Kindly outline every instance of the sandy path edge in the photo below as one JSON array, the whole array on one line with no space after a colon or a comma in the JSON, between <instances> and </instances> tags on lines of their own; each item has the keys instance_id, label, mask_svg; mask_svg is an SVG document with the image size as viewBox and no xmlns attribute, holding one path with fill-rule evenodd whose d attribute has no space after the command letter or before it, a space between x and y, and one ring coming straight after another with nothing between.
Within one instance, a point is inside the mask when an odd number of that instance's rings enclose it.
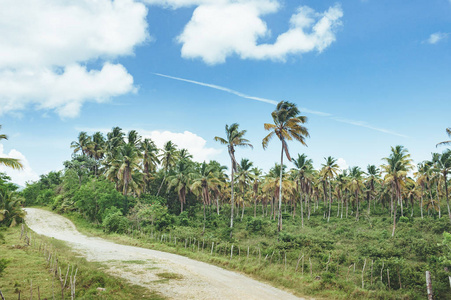
<instances>
[{"instance_id":1,"label":"sandy path edge","mask_svg":"<svg viewBox=\"0 0 451 300\"><path fill-rule=\"evenodd\" d=\"M282 299L286 300L301 299L289 293L235 272L226 270L219 267L178 255L144 248L122 245L95 237L88 237L78 232L71 221L57 214L45 210L33 208L26 208L27 215L25 219L28 226L36 233L68 242L72 248L86 257L88 261L95 261L104 263L108 268L107 272L126 279L131 282L159 292L170 299L253 299L265 300ZM163 272L177 273L183 277L179 280L161 281L161 277L156 275Z\"/></svg>"}]
</instances>

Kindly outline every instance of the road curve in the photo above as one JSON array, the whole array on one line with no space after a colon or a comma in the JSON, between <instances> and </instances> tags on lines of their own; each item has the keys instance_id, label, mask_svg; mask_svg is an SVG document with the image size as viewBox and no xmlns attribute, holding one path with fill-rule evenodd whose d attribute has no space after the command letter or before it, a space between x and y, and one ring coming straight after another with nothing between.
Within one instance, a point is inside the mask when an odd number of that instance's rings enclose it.
<instances>
[{"instance_id":1,"label":"road curve","mask_svg":"<svg viewBox=\"0 0 451 300\"><path fill-rule=\"evenodd\" d=\"M288 300L301 299L289 293L252 279L241 274L223 269L219 267L174 254L137 247L121 245L99 238L86 236L78 232L71 221L57 214L36 208L26 208L27 215L25 219L28 226L34 231L39 234L68 242L71 247L91 261L102 262L108 267L107 271L115 276L124 278L131 282L159 292L170 299L247 299L269 300L280 299ZM176 280L162 281L157 273L168 272L179 274L183 278Z\"/></svg>"}]
</instances>

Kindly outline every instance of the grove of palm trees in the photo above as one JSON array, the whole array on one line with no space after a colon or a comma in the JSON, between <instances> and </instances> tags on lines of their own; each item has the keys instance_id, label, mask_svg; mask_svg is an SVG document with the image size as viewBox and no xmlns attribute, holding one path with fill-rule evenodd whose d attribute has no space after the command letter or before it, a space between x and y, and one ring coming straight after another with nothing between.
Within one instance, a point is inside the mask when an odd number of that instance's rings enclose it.
<instances>
[{"instance_id":1,"label":"grove of palm trees","mask_svg":"<svg viewBox=\"0 0 451 300\"><path fill-rule=\"evenodd\" d=\"M236 123L225 126L225 135L213 138L227 147L231 163L226 167L215 161L195 162L188 151L169 141L160 150L151 139L143 139L135 129L127 133L115 126L108 134L80 132L70 146L73 151L72 159L63 163L64 169L41 176L39 181L30 184L20 193L2 192L1 221L9 225L17 224L23 215L18 211L13 218L5 203L14 203L18 197L28 206L45 206L83 221L84 225L107 233L124 234L137 238L161 236L155 243L164 243L167 235L187 242L198 241L195 247L218 257L193 256L196 258L241 271L303 295L329 298L420 299L426 297L424 271L432 272L434 294L439 299L451 299L449 234L451 230L451 213L449 203L449 174L451 170L451 150L446 148L447 142L440 142L429 160L413 165L409 150L399 144L390 148L379 166L369 164L365 169L355 166L341 171L334 156L325 157L318 169L314 168L312 159L301 153L289 153L289 142L307 144L308 130L304 125L307 120L293 103L281 102L272 114L274 124L265 124L264 129L271 132L261 141L264 149L275 135L281 142L281 156L270 170L262 171L248 158L239 159L241 147L257 147L259 141L246 140L246 131ZM184 251L169 243L172 251ZM285 164L284 156L292 163L290 167Z\"/></svg>"}]
</instances>

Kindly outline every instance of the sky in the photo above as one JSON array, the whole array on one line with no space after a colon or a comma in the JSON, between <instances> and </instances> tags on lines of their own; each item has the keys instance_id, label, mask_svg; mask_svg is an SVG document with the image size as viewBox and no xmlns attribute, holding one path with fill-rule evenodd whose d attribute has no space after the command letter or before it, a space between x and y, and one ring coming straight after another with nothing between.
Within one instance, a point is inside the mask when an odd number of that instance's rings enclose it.
<instances>
[{"instance_id":1,"label":"sky","mask_svg":"<svg viewBox=\"0 0 451 300\"><path fill-rule=\"evenodd\" d=\"M197 161L216 160L228 166L229 160L226 148L213 140L215 136L224 137L225 124L238 123L255 149L237 149L237 159L248 158L266 172L279 160L281 145L275 138L265 151L260 143L266 134L262 124L272 122L271 113L281 100L294 102L308 119L307 127L310 134L306 147L290 141L289 147L292 157L302 152L312 159L318 169L328 155L337 158L341 168L382 164L382 158L389 155L391 146L404 145L409 151L415 163L431 158L431 153L444 150L434 145L447 139L445 129L450 126L451 92L451 0L410 1L388 0L345 0L341 1L285 0L113 0L1 0L0 5L0 124L8 139L0 142L0 157L20 158L26 168L19 172L0 167L18 184L39 179L39 175L63 169L63 161L71 159L70 143L76 139L80 131L107 133L115 125L126 131L134 129L160 146L169 139L182 148L187 148Z\"/></svg>"}]
</instances>

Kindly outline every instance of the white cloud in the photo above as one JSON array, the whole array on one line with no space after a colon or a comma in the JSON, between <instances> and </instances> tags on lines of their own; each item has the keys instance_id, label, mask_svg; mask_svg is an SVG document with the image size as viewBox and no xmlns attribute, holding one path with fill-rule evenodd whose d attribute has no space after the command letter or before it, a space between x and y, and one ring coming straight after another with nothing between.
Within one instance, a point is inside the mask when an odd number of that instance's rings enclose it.
<instances>
[{"instance_id":1,"label":"white cloud","mask_svg":"<svg viewBox=\"0 0 451 300\"><path fill-rule=\"evenodd\" d=\"M349 168L349 167L346 161L342 158L338 158L336 163L339 167L341 171L346 170Z\"/></svg>"},{"instance_id":2,"label":"white cloud","mask_svg":"<svg viewBox=\"0 0 451 300\"><path fill-rule=\"evenodd\" d=\"M263 0L259 1L245 0L230 1L207 1L196 8L190 21L185 27L178 40L182 45L182 57L187 58L201 58L208 64L224 63L227 57L235 54L244 59L267 59L283 61L290 55L297 55L313 51L322 51L335 41L335 30L341 23L340 19L343 15L343 11L339 5L330 8L323 13L318 13L306 6L299 7L296 13L290 18L290 29L277 37L274 44L258 44L259 39L270 36L270 31L261 17L266 14L276 12L279 7L278 1ZM186 1L193 4L198 1ZM179 1L163 1L166 3Z\"/></svg>"},{"instance_id":3,"label":"white cloud","mask_svg":"<svg viewBox=\"0 0 451 300\"><path fill-rule=\"evenodd\" d=\"M80 108L85 101L104 101L110 97L133 91L133 79L122 65L108 63L108 61L120 56L133 54L134 47L142 43L148 38L146 18L147 10L144 5L133 0L101 0L93 1L87 0L71 1L49 0L30 1L24 0L2 0L0 4L0 97L0 113L17 111L32 105L45 109L53 109L62 116L73 117L77 115ZM89 70L81 65L101 59L106 62L101 70Z\"/></svg>"},{"instance_id":4,"label":"white cloud","mask_svg":"<svg viewBox=\"0 0 451 300\"><path fill-rule=\"evenodd\" d=\"M137 130L145 138L149 138L153 140L158 148L163 148L163 146L167 141L171 141L177 145L179 149L186 148L193 157L194 160L199 162L208 161L212 159L223 151L220 149L210 148L206 147L206 140L199 136L193 133L188 131L184 131L183 133L176 133L168 131L153 131Z\"/></svg>"},{"instance_id":5,"label":"white cloud","mask_svg":"<svg viewBox=\"0 0 451 300\"><path fill-rule=\"evenodd\" d=\"M0 144L0 157L9 158L13 158L20 159L21 163L23 164L24 168L23 170L14 170L10 168L0 165L0 172L6 173L7 175L11 177L11 181L24 187L27 181L34 181L39 179L39 177L32 169L28 161L24 155L20 152L12 148L9 153L4 153L4 148L2 144Z\"/></svg>"},{"instance_id":6,"label":"white cloud","mask_svg":"<svg viewBox=\"0 0 451 300\"><path fill-rule=\"evenodd\" d=\"M430 44L435 44L441 41L442 40L446 39L450 33L447 33L438 32L431 34L429 38L424 42L426 42Z\"/></svg>"},{"instance_id":7,"label":"white cloud","mask_svg":"<svg viewBox=\"0 0 451 300\"><path fill-rule=\"evenodd\" d=\"M134 90L133 83L133 78L121 64L115 65L106 63L101 70L95 70L87 71L86 67L75 64L66 67L63 73L57 73L49 69L29 70L22 69L17 71L0 71L0 114L6 112L20 110L30 105L34 105L39 109L54 109L61 117L74 117L78 115L81 107L84 102L89 101L102 102L106 101L111 97L127 93Z\"/></svg>"}]
</instances>

